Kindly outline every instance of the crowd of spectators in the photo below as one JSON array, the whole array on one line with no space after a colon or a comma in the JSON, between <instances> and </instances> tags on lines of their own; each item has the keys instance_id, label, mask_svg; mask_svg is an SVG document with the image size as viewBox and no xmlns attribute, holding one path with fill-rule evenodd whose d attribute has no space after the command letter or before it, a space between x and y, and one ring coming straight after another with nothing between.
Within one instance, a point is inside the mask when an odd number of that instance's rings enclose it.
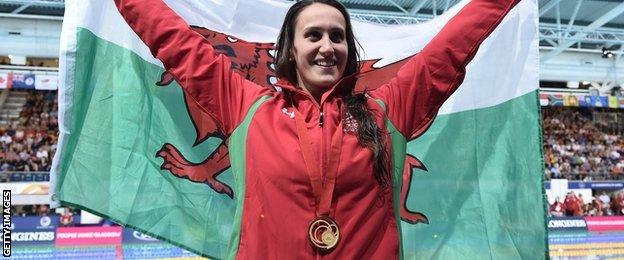
<instances>
[{"instance_id":1,"label":"crowd of spectators","mask_svg":"<svg viewBox=\"0 0 624 260\"><path fill-rule=\"evenodd\" d=\"M559 178L588 181L599 180L624 180L624 143L622 133L609 134L600 130L597 124L592 121L590 111L584 111L578 108L550 107L542 110L543 122L543 144L546 179Z\"/></svg>"},{"instance_id":2,"label":"crowd of spectators","mask_svg":"<svg viewBox=\"0 0 624 260\"><path fill-rule=\"evenodd\" d=\"M11 206L11 215L18 217L30 217L59 216L59 221L61 226L72 226L75 224L74 220L74 216L80 216L81 212L79 209L71 207L63 207L54 209L50 209L49 205L43 204L39 204L35 205L23 205Z\"/></svg>"},{"instance_id":3,"label":"crowd of spectators","mask_svg":"<svg viewBox=\"0 0 624 260\"><path fill-rule=\"evenodd\" d=\"M58 215L67 212L73 215L80 215L80 210L76 208L70 207L64 207L56 209L52 209L46 204L36 204L34 205L15 205L11 206L11 214L15 216L47 216Z\"/></svg>"},{"instance_id":4,"label":"crowd of spectators","mask_svg":"<svg viewBox=\"0 0 624 260\"><path fill-rule=\"evenodd\" d=\"M25 205L13 206L11 207L11 211L12 215L17 216L48 216L52 214L52 212L48 205L42 204L38 205Z\"/></svg>"},{"instance_id":5,"label":"crowd of spectators","mask_svg":"<svg viewBox=\"0 0 624 260\"><path fill-rule=\"evenodd\" d=\"M610 195L603 191L598 194L596 194L589 199L584 199L581 193L577 194L573 192L568 192L563 200L558 197L554 200L556 201L549 206L549 215L554 217L571 216L603 216L624 215L624 191L616 192Z\"/></svg>"},{"instance_id":6,"label":"crowd of spectators","mask_svg":"<svg viewBox=\"0 0 624 260\"><path fill-rule=\"evenodd\" d=\"M51 164L51 160L56 149L58 133L58 127L57 114L58 108L56 95L56 91L34 91L28 91L26 101L21 110L19 120L6 126L0 126L0 146L2 149L0 152L0 172L9 172L22 171L26 172L49 171ZM21 175L11 176L3 173L0 177L0 182L5 181L20 181L13 178ZM26 178L34 176L20 176Z\"/></svg>"}]
</instances>

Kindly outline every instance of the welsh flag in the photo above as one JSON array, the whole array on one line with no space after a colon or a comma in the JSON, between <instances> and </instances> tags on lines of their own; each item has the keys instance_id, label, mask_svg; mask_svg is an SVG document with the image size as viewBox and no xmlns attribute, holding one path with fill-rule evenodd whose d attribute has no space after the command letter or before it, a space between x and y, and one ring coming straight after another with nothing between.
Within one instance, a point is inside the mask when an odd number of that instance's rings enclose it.
<instances>
[{"instance_id":1,"label":"welsh flag","mask_svg":"<svg viewBox=\"0 0 624 260\"><path fill-rule=\"evenodd\" d=\"M207 257L224 259L235 240L231 235L235 227L237 193L233 191L237 181L231 170L225 138L217 133L213 121L201 114L163 67L121 17L112 0L67 1L62 34L59 100L60 142L53 166L54 202L81 208ZM459 90L445 103L436 119L426 133L408 142L400 195L401 241L405 259L521 259L544 258L547 254L540 123L538 97L538 23L537 0L524 0L514 8L492 35L485 41L468 67L466 78ZM273 45L287 9L294 2L271 0L248 0L210 1L170 0L166 3L218 49L232 60L234 70L260 85L273 89ZM467 1L423 24L392 26L354 21L356 35L363 47L363 70L376 72L369 82L386 80L404 60L417 53Z\"/></svg>"}]
</instances>

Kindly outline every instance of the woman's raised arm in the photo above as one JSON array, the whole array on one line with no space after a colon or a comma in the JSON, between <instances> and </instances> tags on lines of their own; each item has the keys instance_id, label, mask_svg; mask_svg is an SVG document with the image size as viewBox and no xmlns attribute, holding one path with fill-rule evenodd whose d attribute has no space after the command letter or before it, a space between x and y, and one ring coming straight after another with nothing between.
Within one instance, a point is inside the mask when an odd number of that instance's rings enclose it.
<instances>
[{"instance_id":1,"label":"woman's raised arm","mask_svg":"<svg viewBox=\"0 0 624 260\"><path fill-rule=\"evenodd\" d=\"M498 25L504 17L520 0L472 0L454 17L443 28L423 49L406 63L389 83L371 92L371 96L381 99L386 102L388 116L391 121L406 138L410 139L421 134L432 122L442 104L458 87L464 79L466 66L472 60L480 45Z\"/></svg>"},{"instance_id":2,"label":"woman's raised arm","mask_svg":"<svg viewBox=\"0 0 624 260\"><path fill-rule=\"evenodd\" d=\"M161 0L115 0L115 4L123 17L129 25L149 48L152 54L164 64L166 70L171 73L186 93L196 101L200 107L213 117L217 122L224 134L229 134L244 118L246 111L262 92L266 92L268 89L257 86L231 70L231 63L227 57L216 53L208 41L200 34L192 30L189 25Z\"/></svg>"}]
</instances>

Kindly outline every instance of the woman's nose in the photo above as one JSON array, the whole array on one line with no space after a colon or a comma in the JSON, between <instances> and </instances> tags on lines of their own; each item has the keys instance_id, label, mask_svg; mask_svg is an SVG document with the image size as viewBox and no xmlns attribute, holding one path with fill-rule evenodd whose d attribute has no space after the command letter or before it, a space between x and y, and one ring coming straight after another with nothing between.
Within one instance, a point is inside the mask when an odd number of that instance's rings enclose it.
<instances>
[{"instance_id":1,"label":"woman's nose","mask_svg":"<svg viewBox=\"0 0 624 260\"><path fill-rule=\"evenodd\" d=\"M320 43L321 45L319 49L319 53L323 56L325 57L331 55L333 55L334 49L333 45L329 37L323 37L323 38Z\"/></svg>"}]
</instances>

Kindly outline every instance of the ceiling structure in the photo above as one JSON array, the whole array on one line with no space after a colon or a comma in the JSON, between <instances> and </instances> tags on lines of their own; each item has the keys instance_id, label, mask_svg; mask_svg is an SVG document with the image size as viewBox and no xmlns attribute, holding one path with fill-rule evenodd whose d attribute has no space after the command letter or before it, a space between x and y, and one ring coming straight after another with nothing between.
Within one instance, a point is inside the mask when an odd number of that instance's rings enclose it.
<instances>
[{"instance_id":1,"label":"ceiling structure","mask_svg":"<svg viewBox=\"0 0 624 260\"><path fill-rule=\"evenodd\" d=\"M542 49L548 51L541 56L541 61L545 62L562 52L568 50L572 50L591 52L601 52L603 47L607 48L619 56L623 53L624 39L624 1L620 0L538 0L540 20L540 45ZM418 23L429 20L446 11L462 0L339 0L349 8L354 19L364 20L384 24L407 24ZM0 0L0 15L40 15L61 17L64 12L64 0Z\"/></svg>"},{"instance_id":2,"label":"ceiling structure","mask_svg":"<svg viewBox=\"0 0 624 260\"><path fill-rule=\"evenodd\" d=\"M622 48L624 41L624 1L620 0L538 0L540 20L539 28L541 49L549 51L540 56L541 62L545 62L562 52L570 49L589 52L602 52L603 46L616 54L622 54ZM357 19L393 24L400 24L420 22L430 19L444 12L461 0L342 0L351 9Z\"/></svg>"},{"instance_id":3,"label":"ceiling structure","mask_svg":"<svg viewBox=\"0 0 624 260\"><path fill-rule=\"evenodd\" d=\"M0 14L42 15L49 16L63 16L65 3L64 4L64 0L0 0Z\"/></svg>"}]
</instances>

